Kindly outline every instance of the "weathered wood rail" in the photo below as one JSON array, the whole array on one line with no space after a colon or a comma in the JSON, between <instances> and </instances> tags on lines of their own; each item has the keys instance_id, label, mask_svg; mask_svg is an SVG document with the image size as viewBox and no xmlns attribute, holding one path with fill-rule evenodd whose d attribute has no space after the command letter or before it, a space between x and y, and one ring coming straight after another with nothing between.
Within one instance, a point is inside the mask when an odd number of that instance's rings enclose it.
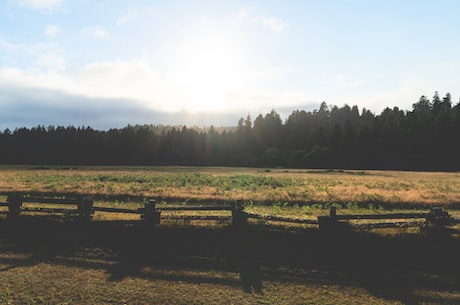
<instances>
[{"instance_id":1,"label":"weathered wood rail","mask_svg":"<svg viewBox=\"0 0 460 305\"><path fill-rule=\"evenodd\" d=\"M146 223L159 225L162 220L189 220L212 221L230 221L235 228L243 228L247 226L250 219L281 223L289 223L318 226L321 231L335 231L343 229L345 225L360 228L396 228L426 225L438 228L460 223L460 219L455 219L440 207L433 207L430 212L408 213L364 214L351 214L337 215L337 211L334 207L330 208L329 216L320 216L315 219L296 218L280 216L255 214L245 211L244 201L238 201L225 205L217 205L193 206L189 205L179 206L168 206L164 204L159 205L153 197L144 203L144 207L135 209L94 206L93 201L90 197L70 198L32 197L13 194L7 197L7 202L0 202L0 206L8 207L7 218L15 219L23 212L64 213L77 215L81 220L90 221L94 212L137 214ZM198 212L201 211L229 211L230 215L202 215L179 214L175 212ZM72 206L75 208L40 207L39 204ZM33 207L23 206L24 203L35 203ZM369 223L368 220L375 220L380 222Z\"/></svg>"},{"instance_id":2,"label":"weathered wood rail","mask_svg":"<svg viewBox=\"0 0 460 305\"><path fill-rule=\"evenodd\" d=\"M247 221L243 211L244 207L243 203L240 201L227 205L201 206L168 206L162 205L158 207L155 199L149 199L145 204L143 209L138 209L143 211L142 218L147 221L151 222L153 224L160 224L161 219L168 220L192 220L215 221L232 221L232 226L238 227ZM231 215L165 215L161 215L163 211L168 212L175 212L204 211L208 212L217 211L226 211L231 212Z\"/></svg>"},{"instance_id":3,"label":"weathered wood rail","mask_svg":"<svg viewBox=\"0 0 460 305\"><path fill-rule=\"evenodd\" d=\"M433 207L430 212L416 213L398 213L376 214L361 214L341 215L337 215L337 210L331 206L329 216L319 216L318 221L320 230L330 231L337 230L337 228L342 227L346 223L343 221L349 221L372 220L391 220L391 222L381 223L374 223L356 224L355 227L366 228L385 228L400 227L419 226L422 224L432 227L439 228L459 223L460 221L450 216L448 212L439 207ZM409 219L411 220L418 219L418 221L399 221L397 220Z\"/></svg>"},{"instance_id":4,"label":"weathered wood rail","mask_svg":"<svg viewBox=\"0 0 460 305\"><path fill-rule=\"evenodd\" d=\"M304 224L317 225L320 223L316 220L312 219L304 219L287 217L268 215L263 215L252 213L245 212L245 213L248 218L255 219L270 221L281 222L289 223Z\"/></svg>"}]
</instances>

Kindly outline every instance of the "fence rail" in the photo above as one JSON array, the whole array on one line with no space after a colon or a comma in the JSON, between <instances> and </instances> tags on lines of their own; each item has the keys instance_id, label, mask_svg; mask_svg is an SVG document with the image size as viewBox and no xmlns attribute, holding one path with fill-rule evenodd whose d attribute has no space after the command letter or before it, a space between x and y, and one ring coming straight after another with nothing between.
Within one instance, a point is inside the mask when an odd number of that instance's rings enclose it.
<instances>
[{"instance_id":1,"label":"fence rail","mask_svg":"<svg viewBox=\"0 0 460 305\"><path fill-rule=\"evenodd\" d=\"M71 213L69 214L75 213L73 214L78 214L78 210L66 208L52 208L32 207L23 207L21 210L25 212L29 212L48 213Z\"/></svg>"},{"instance_id":2,"label":"fence rail","mask_svg":"<svg viewBox=\"0 0 460 305\"><path fill-rule=\"evenodd\" d=\"M53 204L74 205L78 204L82 199L80 198L60 198L40 197L36 197L20 196L16 196L19 199L23 202L34 203ZM15 196L8 196L14 198Z\"/></svg>"},{"instance_id":3,"label":"fence rail","mask_svg":"<svg viewBox=\"0 0 460 305\"><path fill-rule=\"evenodd\" d=\"M117 208L109 207L93 207L93 211L106 212L113 213L117 213L136 214L141 214L145 211L144 210L143 208L133 209Z\"/></svg>"},{"instance_id":4,"label":"fence rail","mask_svg":"<svg viewBox=\"0 0 460 305\"><path fill-rule=\"evenodd\" d=\"M378 223L377 223L355 224L354 227L360 229L373 229L394 228L400 228L417 227L421 226L422 222L418 221L414 221L410 222L406 221L402 221L403 222Z\"/></svg>"},{"instance_id":5,"label":"fence rail","mask_svg":"<svg viewBox=\"0 0 460 305\"><path fill-rule=\"evenodd\" d=\"M303 219L286 217L269 215L264 215L245 212L245 213L248 218L265 220L270 221L284 222L289 223L306 224L317 225L319 224L318 220L307 219Z\"/></svg>"},{"instance_id":6,"label":"fence rail","mask_svg":"<svg viewBox=\"0 0 460 305\"><path fill-rule=\"evenodd\" d=\"M228 221L232 220L232 216L222 216L206 215L200 216L202 215L168 215L166 216L162 216L161 219L170 220L196 220L217 221Z\"/></svg>"},{"instance_id":7,"label":"fence rail","mask_svg":"<svg viewBox=\"0 0 460 305\"><path fill-rule=\"evenodd\" d=\"M231 206L224 205L222 206L168 206L157 206L156 208L161 211L229 211L233 210Z\"/></svg>"},{"instance_id":8,"label":"fence rail","mask_svg":"<svg viewBox=\"0 0 460 305\"><path fill-rule=\"evenodd\" d=\"M334 217L338 220L374 220L397 219L407 219L426 218L431 213L390 213L388 214L368 214L346 215L337 215Z\"/></svg>"}]
</instances>

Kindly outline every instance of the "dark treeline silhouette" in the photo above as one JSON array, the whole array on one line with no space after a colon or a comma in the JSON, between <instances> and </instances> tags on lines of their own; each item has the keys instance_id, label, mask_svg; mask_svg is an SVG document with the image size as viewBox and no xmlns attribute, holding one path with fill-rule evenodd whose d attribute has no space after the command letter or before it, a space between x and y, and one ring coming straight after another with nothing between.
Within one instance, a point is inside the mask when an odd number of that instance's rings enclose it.
<instances>
[{"instance_id":1,"label":"dark treeline silhouette","mask_svg":"<svg viewBox=\"0 0 460 305\"><path fill-rule=\"evenodd\" d=\"M95 165L185 165L270 167L279 166L296 168L388 169L413 170L460 170L460 103L453 106L449 92L442 99L436 91L432 99L422 96L410 111L401 110L397 107L384 109L379 116L365 109L359 110L357 106L328 106L324 101L317 110L311 111L296 110L283 122L275 110L252 119L250 115L240 119L236 127L218 129L212 126L205 129L156 125L139 125L105 131L95 130L89 127L50 127L19 128L13 131L6 129L0 135L0 164Z\"/></svg>"}]
</instances>

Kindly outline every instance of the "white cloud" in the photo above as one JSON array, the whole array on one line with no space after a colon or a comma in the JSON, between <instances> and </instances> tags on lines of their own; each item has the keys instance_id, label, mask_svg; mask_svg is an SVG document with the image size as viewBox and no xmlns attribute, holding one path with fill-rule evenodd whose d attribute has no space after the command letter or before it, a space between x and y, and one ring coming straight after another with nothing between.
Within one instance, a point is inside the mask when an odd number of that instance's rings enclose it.
<instances>
[{"instance_id":1,"label":"white cloud","mask_svg":"<svg viewBox=\"0 0 460 305\"><path fill-rule=\"evenodd\" d=\"M287 27L287 23L281 19L274 17L261 15L253 13L251 8L244 7L246 8L241 8L237 14L237 18L241 20L245 20L258 25L261 25L267 28L276 33L281 33Z\"/></svg>"},{"instance_id":2,"label":"white cloud","mask_svg":"<svg viewBox=\"0 0 460 305\"><path fill-rule=\"evenodd\" d=\"M95 27L85 28L80 31L80 33L81 35L93 37L93 38L102 40L107 38L110 36L108 32L103 28L98 26Z\"/></svg>"},{"instance_id":3,"label":"white cloud","mask_svg":"<svg viewBox=\"0 0 460 305\"><path fill-rule=\"evenodd\" d=\"M228 88L221 92L210 91L210 100L218 100L222 98L219 108L214 109L211 104L202 105L198 100L195 104L193 101L198 93L194 91L189 92L183 84L179 84L154 67L146 60L95 62L77 69L69 69L66 65L65 59L50 50L38 57L35 63L35 67L29 70L0 68L0 84L20 85L26 87L58 91L70 95L90 98L117 99L135 101L147 109L170 112L183 111L193 112L214 111L225 111L231 113L249 111L260 112L278 108L277 103L282 102L284 106L304 104L309 100L304 93L293 93L273 90L269 92L258 89L241 88L237 87L232 89ZM257 78L262 72L253 71L249 81L253 78Z\"/></svg>"},{"instance_id":4,"label":"white cloud","mask_svg":"<svg viewBox=\"0 0 460 305\"><path fill-rule=\"evenodd\" d=\"M33 9L47 10L51 10L59 6L60 6L63 1L64 0L18 0L17 2L19 6L25 7Z\"/></svg>"},{"instance_id":5,"label":"white cloud","mask_svg":"<svg viewBox=\"0 0 460 305\"><path fill-rule=\"evenodd\" d=\"M47 25L44 32L46 36L54 36L60 32L61 30L59 26L57 25Z\"/></svg>"},{"instance_id":6,"label":"white cloud","mask_svg":"<svg viewBox=\"0 0 460 305\"><path fill-rule=\"evenodd\" d=\"M120 99L136 101L148 108L170 112L185 109L177 87L166 80L159 77L158 73L147 60L95 62L79 68L69 68L64 58L58 54L50 51L44 53L36 59L34 67L27 70L16 68L0 68L0 84L9 84L9 86L22 86L57 91L72 95L93 98L101 98Z\"/></svg>"},{"instance_id":7,"label":"white cloud","mask_svg":"<svg viewBox=\"0 0 460 305\"><path fill-rule=\"evenodd\" d=\"M87 65L78 71L76 80L82 88L85 88L87 94L94 96L98 96L120 98L128 98L145 101L145 100L154 99L155 94L158 89L157 85L159 81L155 71L147 61L141 60L112 62L108 61L104 62L97 62Z\"/></svg>"},{"instance_id":8,"label":"white cloud","mask_svg":"<svg viewBox=\"0 0 460 305\"><path fill-rule=\"evenodd\" d=\"M43 124L61 124L90 125L96 128L102 124L104 128L147 122L160 122L166 112L170 113L188 109L179 103L173 87L159 77L155 69L145 59L136 61L102 62L95 62L78 69L70 69L66 68L59 70L54 69L32 68L27 70L18 68L0 68L0 89L4 94L0 96L0 105L2 109L0 116L0 126L13 128L17 126ZM43 65L61 65L59 58L48 57L43 59ZM182 115L182 122L178 116L175 123L187 123ZM216 120L210 124L218 124ZM94 122L90 118L97 118Z\"/></svg>"}]
</instances>

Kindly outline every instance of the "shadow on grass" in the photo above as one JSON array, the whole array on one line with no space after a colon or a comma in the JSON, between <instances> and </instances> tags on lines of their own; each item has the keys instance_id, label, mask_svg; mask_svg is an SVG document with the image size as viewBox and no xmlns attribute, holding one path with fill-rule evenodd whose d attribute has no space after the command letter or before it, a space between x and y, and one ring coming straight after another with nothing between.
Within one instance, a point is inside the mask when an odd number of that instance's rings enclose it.
<instances>
[{"instance_id":1,"label":"shadow on grass","mask_svg":"<svg viewBox=\"0 0 460 305\"><path fill-rule=\"evenodd\" d=\"M408 304L460 304L460 284L460 241L446 234L387 237L349 231L338 234L323 234L315 230L300 232L277 231L264 229L254 226L238 232L229 228L161 227L148 227L141 223L115 222L95 222L87 224L72 222L59 222L48 219L22 217L14 222L0 220L0 273L22 266L32 266L44 263L82 268L104 270L109 276L109 281L120 281L128 277L134 277L153 280L179 281L193 283L206 283L239 287L249 293L264 294L264 281L270 281L322 285L337 285L363 288L375 296Z\"/></svg>"}]
</instances>

